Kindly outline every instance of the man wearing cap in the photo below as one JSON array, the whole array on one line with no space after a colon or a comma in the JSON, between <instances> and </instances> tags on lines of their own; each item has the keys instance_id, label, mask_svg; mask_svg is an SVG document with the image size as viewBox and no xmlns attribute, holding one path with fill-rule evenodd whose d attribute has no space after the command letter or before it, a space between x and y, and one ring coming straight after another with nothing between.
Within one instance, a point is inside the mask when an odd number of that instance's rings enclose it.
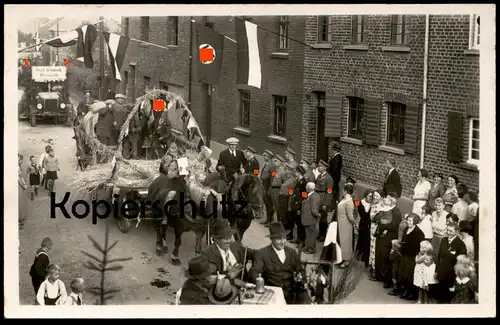
<instances>
[{"instance_id":1,"label":"man wearing cap","mask_svg":"<svg viewBox=\"0 0 500 325\"><path fill-rule=\"evenodd\" d=\"M127 97L121 94L116 94L115 99L115 103L112 107L113 123L113 127L111 139L111 145L117 145L121 129L127 118L128 114L127 108L123 105L126 98ZM125 137L124 142L129 142ZM128 151L123 155L128 156Z\"/></svg>"},{"instance_id":2,"label":"man wearing cap","mask_svg":"<svg viewBox=\"0 0 500 325\"><path fill-rule=\"evenodd\" d=\"M341 179L342 157L340 153L341 145L337 142L333 142L333 148L335 153L329 161L329 174L331 175L334 182L333 191L333 197L335 201L335 206L339 200L339 196L340 192L339 185Z\"/></svg>"},{"instance_id":3,"label":"man wearing cap","mask_svg":"<svg viewBox=\"0 0 500 325\"><path fill-rule=\"evenodd\" d=\"M333 188L334 183L332 178L327 172L329 165L324 160L320 160L318 166L318 170L320 173L317 178L315 183L316 185L316 191L320 196L322 200L321 209L321 216L319 224L319 232L318 241L323 242L326 236L328 228L328 214L333 211L333 198L332 194Z\"/></svg>"},{"instance_id":4,"label":"man wearing cap","mask_svg":"<svg viewBox=\"0 0 500 325\"><path fill-rule=\"evenodd\" d=\"M293 249L286 246L286 242L287 232L279 221L278 223L272 223L269 228L270 234L271 244L257 251L255 255L252 267L249 273L249 278L251 282L255 283L256 278L261 274L266 285L281 287L284 293L287 304L310 304L311 300L306 290L302 284L305 278L305 271L299 257L298 253Z\"/></svg>"},{"instance_id":5,"label":"man wearing cap","mask_svg":"<svg viewBox=\"0 0 500 325\"><path fill-rule=\"evenodd\" d=\"M258 161L255 156L256 152L254 148L248 145L245 151L245 155L246 161L244 167L246 175L247 174L258 175L260 172L260 165Z\"/></svg>"},{"instance_id":6,"label":"man wearing cap","mask_svg":"<svg viewBox=\"0 0 500 325\"><path fill-rule=\"evenodd\" d=\"M106 106L99 110L98 115L99 113L97 122L95 126L95 133L98 139L102 144L107 145L111 145L111 131L112 127L113 117L111 110L112 102L107 100Z\"/></svg>"},{"instance_id":7,"label":"man wearing cap","mask_svg":"<svg viewBox=\"0 0 500 325\"><path fill-rule=\"evenodd\" d=\"M237 148L239 141L237 138L231 137L226 140L227 145L228 143L229 148L224 150L220 153L218 162L216 168L221 174L221 178L225 181L227 186L224 192L226 192L231 188L231 194L234 200L237 193L237 189L233 189L233 184L236 179L241 172L242 166L246 166L246 159L243 152ZM222 189L219 189L219 192L222 192Z\"/></svg>"},{"instance_id":8,"label":"man wearing cap","mask_svg":"<svg viewBox=\"0 0 500 325\"><path fill-rule=\"evenodd\" d=\"M284 165L285 159L278 154L276 154L273 159L274 164L276 167L276 171L270 175L272 175L270 187L269 191L272 202L273 208L276 214L276 216L273 215L273 219L272 222L276 222L278 217L279 209L279 191L283 182Z\"/></svg>"},{"instance_id":9,"label":"man wearing cap","mask_svg":"<svg viewBox=\"0 0 500 325\"><path fill-rule=\"evenodd\" d=\"M292 148L288 147L285 151L285 156L286 162L291 163L296 163L295 159L296 153ZM295 165L294 168L296 167Z\"/></svg>"},{"instance_id":10,"label":"man wearing cap","mask_svg":"<svg viewBox=\"0 0 500 325\"><path fill-rule=\"evenodd\" d=\"M125 147L126 146L129 153L129 159L137 159L140 154L141 142L141 136L144 128L147 122L145 116L139 111L131 118L129 126L128 141L124 141L124 151L126 150Z\"/></svg>"},{"instance_id":11,"label":"man wearing cap","mask_svg":"<svg viewBox=\"0 0 500 325\"><path fill-rule=\"evenodd\" d=\"M283 223L284 227L288 232L287 240L293 240L294 217L292 213L293 213L293 202L292 197L295 189L296 181L294 173L295 169L291 163L285 163L285 170L282 178L283 182L279 190L279 201L278 220Z\"/></svg>"},{"instance_id":12,"label":"man wearing cap","mask_svg":"<svg viewBox=\"0 0 500 325\"><path fill-rule=\"evenodd\" d=\"M212 305L208 297L210 291L216 283L216 276L212 275L216 272L216 267L207 260L206 257L200 256L194 256L188 263L189 267L185 274L187 278L183 285L181 290L180 301L180 305Z\"/></svg>"},{"instance_id":13,"label":"man wearing cap","mask_svg":"<svg viewBox=\"0 0 500 325\"><path fill-rule=\"evenodd\" d=\"M266 208L267 219L260 222L262 224L268 225L272 220L274 212L272 201L269 191L271 183L273 176L273 172L276 173L276 167L271 159L275 156L270 150L266 149L263 154L264 160L265 162L260 175L263 184L264 190L264 200Z\"/></svg>"},{"instance_id":14,"label":"man wearing cap","mask_svg":"<svg viewBox=\"0 0 500 325\"><path fill-rule=\"evenodd\" d=\"M215 265L214 274L226 274L228 278L233 279L240 275L247 261L252 261L255 251L254 249L246 248L239 242L232 239L236 232L226 220L221 220L214 225L212 232L213 243L203 250L202 254L211 264Z\"/></svg>"},{"instance_id":15,"label":"man wearing cap","mask_svg":"<svg viewBox=\"0 0 500 325\"><path fill-rule=\"evenodd\" d=\"M92 105L94 101L91 96L91 92L88 90L87 89L84 93L84 98L79 104L77 108L77 114L79 118L80 118L84 116L88 113L90 105Z\"/></svg>"},{"instance_id":16,"label":"man wearing cap","mask_svg":"<svg viewBox=\"0 0 500 325\"><path fill-rule=\"evenodd\" d=\"M299 246L303 246L305 242L305 230L301 220L302 208L302 202L307 196L306 185L308 182L305 176L306 172L303 166L298 166L295 172L295 176L297 180L294 191L293 202L293 212L295 224L297 228L297 239L289 242L299 244Z\"/></svg>"},{"instance_id":17,"label":"man wearing cap","mask_svg":"<svg viewBox=\"0 0 500 325\"><path fill-rule=\"evenodd\" d=\"M305 158L302 158L300 162L300 166L305 170L305 174L304 176L307 182L315 182L316 176L313 171L313 169L311 166L311 161Z\"/></svg>"},{"instance_id":18,"label":"man wearing cap","mask_svg":"<svg viewBox=\"0 0 500 325\"><path fill-rule=\"evenodd\" d=\"M302 209L301 222L305 229L305 240L304 247L305 245L304 253L309 254L315 254L316 250L316 242L318 231L318 223L320 219L320 210L321 198L319 194L315 192L315 185L312 181L306 184L307 197L302 201L301 211Z\"/></svg>"}]
</instances>

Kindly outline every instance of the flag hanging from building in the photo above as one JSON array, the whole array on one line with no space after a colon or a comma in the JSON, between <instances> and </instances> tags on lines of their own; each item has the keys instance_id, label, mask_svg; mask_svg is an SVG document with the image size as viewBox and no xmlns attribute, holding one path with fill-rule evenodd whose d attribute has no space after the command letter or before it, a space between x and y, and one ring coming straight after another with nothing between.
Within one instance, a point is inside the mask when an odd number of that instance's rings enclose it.
<instances>
[{"instance_id":1,"label":"flag hanging from building","mask_svg":"<svg viewBox=\"0 0 500 325\"><path fill-rule=\"evenodd\" d=\"M110 57L110 61L113 74L116 80L121 80L120 70L124 62L125 57L129 43L130 39L125 37L123 37L118 34L104 32L104 37L108 46Z\"/></svg>"},{"instance_id":2,"label":"flag hanging from building","mask_svg":"<svg viewBox=\"0 0 500 325\"><path fill-rule=\"evenodd\" d=\"M77 30L73 30L73 31L68 32L58 36L50 40L46 43L44 44L54 47L64 47L71 46L76 44L79 36L79 32Z\"/></svg>"},{"instance_id":3,"label":"flag hanging from building","mask_svg":"<svg viewBox=\"0 0 500 325\"><path fill-rule=\"evenodd\" d=\"M92 52L94 44L98 36L98 31L94 25L88 24L90 25L85 25L77 29L78 34L77 51L77 60L81 61L85 63L86 68L92 69L94 64L92 57Z\"/></svg>"},{"instance_id":4,"label":"flag hanging from building","mask_svg":"<svg viewBox=\"0 0 500 325\"><path fill-rule=\"evenodd\" d=\"M41 45L37 45L40 44L41 40L40 39L39 34L37 31L35 35L33 38L35 40L35 44L38 46L35 47L35 51L39 52L41 48Z\"/></svg>"},{"instance_id":5,"label":"flag hanging from building","mask_svg":"<svg viewBox=\"0 0 500 325\"><path fill-rule=\"evenodd\" d=\"M193 64L195 68L197 79L197 81L208 84L218 84L220 79L222 65L224 45L224 36L203 25L195 23L195 39L196 49L195 54L193 57Z\"/></svg>"},{"instance_id":6,"label":"flag hanging from building","mask_svg":"<svg viewBox=\"0 0 500 325\"><path fill-rule=\"evenodd\" d=\"M235 19L235 26L237 46L237 84L245 84L262 89L262 82L263 68L262 64L263 56L263 40L261 34L258 30L258 26L248 21L239 19Z\"/></svg>"}]
</instances>

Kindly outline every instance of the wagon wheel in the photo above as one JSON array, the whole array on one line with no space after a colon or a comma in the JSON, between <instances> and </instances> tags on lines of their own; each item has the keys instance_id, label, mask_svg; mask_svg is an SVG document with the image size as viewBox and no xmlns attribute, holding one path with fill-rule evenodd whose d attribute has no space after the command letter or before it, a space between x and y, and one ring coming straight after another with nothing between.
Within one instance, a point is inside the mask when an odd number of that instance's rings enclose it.
<instances>
[{"instance_id":1,"label":"wagon wheel","mask_svg":"<svg viewBox=\"0 0 500 325\"><path fill-rule=\"evenodd\" d=\"M30 115L30 123L31 127L36 127L36 115L32 113Z\"/></svg>"}]
</instances>

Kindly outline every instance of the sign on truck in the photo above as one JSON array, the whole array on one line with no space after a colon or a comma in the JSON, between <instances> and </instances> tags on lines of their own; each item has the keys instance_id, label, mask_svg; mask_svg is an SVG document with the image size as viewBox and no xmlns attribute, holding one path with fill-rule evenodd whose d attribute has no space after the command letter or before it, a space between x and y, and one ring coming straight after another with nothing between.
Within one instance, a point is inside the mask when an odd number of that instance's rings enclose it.
<instances>
[{"instance_id":1,"label":"sign on truck","mask_svg":"<svg viewBox=\"0 0 500 325\"><path fill-rule=\"evenodd\" d=\"M32 79L36 82L43 82L62 81L66 80L67 67L63 66L32 66Z\"/></svg>"}]
</instances>

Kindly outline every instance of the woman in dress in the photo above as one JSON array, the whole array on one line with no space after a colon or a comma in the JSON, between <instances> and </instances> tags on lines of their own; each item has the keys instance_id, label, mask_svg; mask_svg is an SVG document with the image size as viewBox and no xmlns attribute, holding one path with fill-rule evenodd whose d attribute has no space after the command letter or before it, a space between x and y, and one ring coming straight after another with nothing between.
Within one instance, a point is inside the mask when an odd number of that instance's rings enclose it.
<instances>
[{"instance_id":1,"label":"woman in dress","mask_svg":"<svg viewBox=\"0 0 500 325\"><path fill-rule=\"evenodd\" d=\"M392 288L392 270L390 258L390 253L392 245L392 240L398 238L398 230L401 220L401 212L396 206L396 200L389 197L384 198L382 207L375 217L374 219L378 224L376 235L375 252L375 277L384 283L384 288Z\"/></svg>"},{"instance_id":2,"label":"woman in dress","mask_svg":"<svg viewBox=\"0 0 500 325\"><path fill-rule=\"evenodd\" d=\"M385 196L384 191L380 190L374 190L372 196L372 201L371 205L370 214L369 213L371 223L370 230L370 249L369 254L370 276L370 280L376 281L375 272L375 262L376 240L376 233L378 225L374 219L377 214L380 210L382 205L382 200Z\"/></svg>"},{"instance_id":3,"label":"woman in dress","mask_svg":"<svg viewBox=\"0 0 500 325\"><path fill-rule=\"evenodd\" d=\"M366 190L361 201L361 204L357 207L358 211L359 220L358 233L358 240L356 250L356 254L361 261L364 262L366 267L370 266L369 265L370 247L370 223L371 225L370 217L371 205L373 197L373 192L370 190Z\"/></svg>"},{"instance_id":4,"label":"woman in dress","mask_svg":"<svg viewBox=\"0 0 500 325\"><path fill-rule=\"evenodd\" d=\"M435 208L435 199L444 195L446 189L443 180L444 179L443 174L439 173L434 173L434 181L431 187L429 194L428 202L427 203L430 208L434 210Z\"/></svg>"},{"instance_id":5,"label":"woman in dress","mask_svg":"<svg viewBox=\"0 0 500 325\"><path fill-rule=\"evenodd\" d=\"M425 238L424 234L417 225L420 221L420 217L416 213L411 213L405 217L407 225L402 237L401 256L402 254L399 270L399 282L403 290L401 298L410 300L414 300L418 298L418 291L414 283L414 278L413 280L415 266L416 262L415 258L418 254L420 250L420 244Z\"/></svg>"},{"instance_id":6,"label":"woman in dress","mask_svg":"<svg viewBox=\"0 0 500 325\"><path fill-rule=\"evenodd\" d=\"M413 206L412 212L420 216L421 216L423 206L425 205L429 197L429 193L431 189L431 185L428 179L428 175L429 177L428 171L424 169L420 169L418 172L418 176L419 180L414 188L413 194L410 198L414 201Z\"/></svg>"},{"instance_id":7,"label":"woman in dress","mask_svg":"<svg viewBox=\"0 0 500 325\"><path fill-rule=\"evenodd\" d=\"M446 235L447 222L448 212L444 210L444 202L442 198L437 198L435 201L435 206L436 210L432 214L432 226L433 232L432 245L435 253L438 253L441 241Z\"/></svg>"},{"instance_id":8,"label":"woman in dress","mask_svg":"<svg viewBox=\"0 0 500 325\"><path fill-rule=\"evenodd\" d=\"M458 183L458 178L454 175L450 175L447 180L447 186L445 191L443 195L441 196L444 202L446 211L451 212L451 209L453 205L457 202L458 198L458 192L456 187Z\"/></svg>"},{"instance_id":9,"label":"woman in dress","mask_svg":"<svg viewBox=\"0 0 500 325\"><path fill-rule=\"evenodd\" d=\"M338 267L343 268L347 267L353 257L353 235L354 227L357 227L357 223L358 221L354 212L355 206L352 197L353 190L354 188L352 184L347 184L344 188L344 194L343 198L339 203L337 209L338 234L340 247L342 254L342 261Z\"/></svg>"},{"instance_id":10,"label":"woman in dress","mask_svg":"<svg viewBox=\"0 0 500 325\"><path fill-rule=\"evenodd\" d=\"M452 207L451 212L457 215L459 219L459 221L468 221L468 205L466 201L464 199L465 195L468 193L468 189L467 185L463 184L458 184L456 188L457 188L457 200L453 206Z\"/></svg>"}]
</instances>

